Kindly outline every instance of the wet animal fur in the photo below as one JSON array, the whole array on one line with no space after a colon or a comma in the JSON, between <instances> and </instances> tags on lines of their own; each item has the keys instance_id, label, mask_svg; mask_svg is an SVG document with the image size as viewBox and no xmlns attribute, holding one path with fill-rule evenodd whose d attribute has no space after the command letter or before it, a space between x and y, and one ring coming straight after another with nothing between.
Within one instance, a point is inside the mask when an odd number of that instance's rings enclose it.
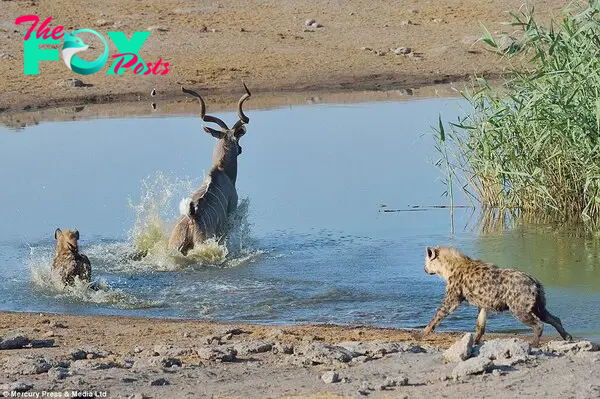
<instances>
[{"instance_id":1,"label":"wet animal fur","mask_svg":"<svg viewBox=\"0 0 600 399\"><path fill-rule=\"evenodd\" d=\"M543 330L543 322L553 325L564 340L572 340L571 336L565 331L559 318L551 314L546 308L546 301L543 287L539 281L525 273L514 269L501 269L492 264L472 259L453 248L441 247L426 247L425 272L431 275L436 274L443 278L447 283L445 296L442 304L434 317L424 330L422 334L428 334L449 314L455 310L465 300L479 307L479 312L477 320L475 342L479 342L484 333L488 310L501 311L510 310L516 318L529 327L533 328L533 335L532 346L538 346Z\"/></svg>"},{"instance_id":2,"label":"wet animal fur","mask_svg":"<svg viewBox=\"0 0 600 399\"><path fill-rule=\"evenodd\" d=\"M75 277L86 282L91 282L91 265L87 256L80 254L78 245L79 235L78 230L61 232L60 228L55 231L56 247L56 254L52 266L52 276L66 285L73 285Z\"/></svg>"}]
</instances>

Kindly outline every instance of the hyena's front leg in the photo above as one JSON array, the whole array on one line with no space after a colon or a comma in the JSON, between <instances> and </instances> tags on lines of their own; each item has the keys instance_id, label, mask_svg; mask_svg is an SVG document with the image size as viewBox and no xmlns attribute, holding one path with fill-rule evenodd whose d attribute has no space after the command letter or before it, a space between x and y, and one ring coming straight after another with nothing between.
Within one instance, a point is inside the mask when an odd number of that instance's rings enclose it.
<instances>
[{"instance_id":1,"label":"hyena's front leg","mask_svg":"<svg viewBox=\"0 0 600 399\"><path fill-rule=\"evenodd\" d=\"M436 314L423 331L422 335L426 335L432 332L440 323L445 317L451 313L456 310L462 301L461 296L457 295L450 295L447 293L441 305Z\"/></svg>"},{"instance_id":2,"label":"hyena's front leg","mask_svg":"<svg viewBox=\"0 0 600 399\"><path fill-rule=\"evenodd\" d=\"M476 330L476 334L474 340L474 344L478 344L480 341L485 332L487 316L487 309L483 308L479 308L479 311L477 319Z\"/></svg>"}]
</instances>

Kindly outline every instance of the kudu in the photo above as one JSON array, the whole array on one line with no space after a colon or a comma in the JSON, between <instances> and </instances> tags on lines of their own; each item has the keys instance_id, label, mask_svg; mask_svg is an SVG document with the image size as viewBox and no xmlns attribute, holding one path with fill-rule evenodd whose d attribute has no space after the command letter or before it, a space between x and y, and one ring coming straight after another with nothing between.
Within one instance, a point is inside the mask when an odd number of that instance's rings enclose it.
<instances>
[{"instance_id":1,"label":"kudu","mask_svg":"<svg viewBox=\"0 0 600 399\"><path fill-rule=\"evenodd\" d=\"M226 233L229 215L236 211L238 202L238 197L235 185L237 176L237 157L243 152L238 140L246 133L245 125L250 121L243 111L243 104L252 95L244 83L245 94L238 100L237 112L239 120L235 123L231 129L221 119L206 114L206 105L201 96L195 92L182 87L183 92L198 98L200 106L200 115L203 121L213 123L219 126L219 130L204 126L204 130L218 140L213 153L213 164L201 187L188 198L182 200L179 206L180 216L172 231L168 245L169 249L177 250L185 255L197 245L212 237L220 237Z\"/></svg>"}]
</instances>

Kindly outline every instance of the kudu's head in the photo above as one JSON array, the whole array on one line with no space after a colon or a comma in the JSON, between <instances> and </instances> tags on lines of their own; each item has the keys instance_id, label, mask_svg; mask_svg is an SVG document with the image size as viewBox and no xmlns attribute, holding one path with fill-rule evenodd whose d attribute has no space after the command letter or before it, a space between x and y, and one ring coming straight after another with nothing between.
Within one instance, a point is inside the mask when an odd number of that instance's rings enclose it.
<instances>
[{"instance_id":1,"label":"kudu's head","mask_svg":"<svg viewBox=\"0 0 600 399\"><path fill-rule=\"evenodd\" d=\"M225 122L218 118L210 115L206 115L206 106L204 101L199 94L191 90L186 89L182 87L182 91L199 99L200 107L200 115L203 121L218 124L219 130L204 126L204 131L210 134L218 140L213 153L213 165L224 171L230 178L235 185L237 174L237 156L242 153L242 148L238 141L246 132L245 124L249 123L249 118L243 113L243 103L252 95L244 83L245 92L238 102L237 112L239 120L230 129Z\"/></svg>"}]
</instances>

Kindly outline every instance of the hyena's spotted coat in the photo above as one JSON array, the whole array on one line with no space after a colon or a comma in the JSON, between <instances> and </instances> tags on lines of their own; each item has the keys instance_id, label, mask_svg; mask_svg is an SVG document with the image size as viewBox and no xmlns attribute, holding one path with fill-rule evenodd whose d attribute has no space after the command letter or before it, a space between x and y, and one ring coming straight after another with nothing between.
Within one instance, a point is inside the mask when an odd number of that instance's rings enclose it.
<instances>
[{"instance_id":1,"label":"hyena's spotted coat","mask_svg":"<svg viewBox=\"0 0 600 399\"><path fill-rule=\"evenodd\" d=\"M465 300L479 307L479 314L477 320L475 342L479 342L484 333L488 310L503 311L510 310L516 318L526 325L532 327L534 335L532 345L538 346L543 330L543 322L553 325L564 340L572 340L571 336L565 331L559 318L551 314L546 308L544 290L540 282L534 278L520 271L512 269L502 269L488 263L472 259L453 248L441 247L430 248L426 247L425 272L431 275L437 274L447 282L445 297L441 306L434 317L424 330L422 334L428 334L449 314L455 310Z\"/></svg>"}]
</instances>

